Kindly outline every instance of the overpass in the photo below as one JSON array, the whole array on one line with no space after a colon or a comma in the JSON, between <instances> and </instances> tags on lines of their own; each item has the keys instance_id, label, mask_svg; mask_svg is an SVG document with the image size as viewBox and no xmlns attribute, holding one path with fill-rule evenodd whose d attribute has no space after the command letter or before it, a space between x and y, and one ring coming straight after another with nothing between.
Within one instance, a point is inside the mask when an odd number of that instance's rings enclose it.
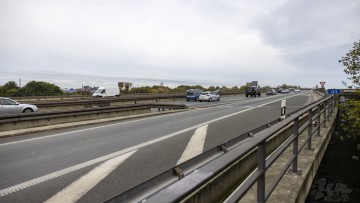
<instances>
[{"instance_id":1,"label":"overpass","mask_svg":"<svg viewBox=\"0 0 360 203\"><path fill-rule=\"evenodd\" d=\"M280 171L291 178L298 177L303 178L306 171L301 164L301 156L303 152L316 153L319 149L318 141L327 136L318 136L318 132L324 134L326 129L331 132L330 127L336 113L333 107L334 103L332 98L326 98L312 104L306 108L302 107L296 111L291 112L285 120L279 120L267 121L256 129L242 127L243 134L234 139L224 138L226 142L211 148L205 148L203 153L176 165L170 169L118 195L115 196L108 201L123 202L135 201L158 202L159 199L165 202L177 201L196 202L222 201L235 202L240 195L242 200L255 200L260 197L269 201L276 196L279 186L275 188L270 196L272 189L269 185L274 185L267 179L271 179L272 169L276 171L275 175ZM236 127L231 122L238 120L236 114L247 111L246 115L257 117L259 121L265 119L260 119L261 115L265 118L264 112L271 112L270 109L278 109L278 107L272 106L268 106L269 103L275 102L282 98L287 98L294 97L293 101L308 97L293 95L289 97L285 95L276 97L266 97L259 99L230 100L212 104L200 104L209 106L201 110L197 103L188 103L196 111L189 111L187 108L185 113L175 116L175 121L170 123L177 123L185 119L179 115L187 115L187 119L201 116L204 121L211 118L203 118L204 114L208 117L215 113L212 121L207 123L213 123L209 128L213 130L217 128L221 128L221 132L230 131L222 127L229 126ZM14 166L5 156L10 155L10 159L20 159L16 162L22 163L20 161L21 156L28 156L27 148L32 146L41 149L40 144L48 148L47 144L56 146L51 151L57 151L63 147L56 147L63 141L62 135L50 135L49 138L39 138L0 144L0 149L2 154L1 158L3 165L0 169L3 174L7 174L6 169L7 165ZM257 187L253 188L249 187L245 189L248 193L244 193L243 185L252 185L253 181L264 175L266 173L265 185L266 190L261 189L257 193ZM24 193L15 191L24 188L21 183L21 187L16 186L0 190L0 201L2 196L11 199L13 195ZM285 161L280 161L280 165L285 163L286 167L279 167L274 160L281 160L281 157L277 158L279 154L287 154L290 149L290 158L285 158ZM257 157L259 153L257 150L259 147L266 154L262 153L262 158L269 157L261 162L263 169L258 169ZM6 148L17 150L15 149L24 148L24 155L19 154L17 158L12 158L13 153ZM298 153L292 154L292 143L298 143ZM33 158L35 164L40 166L45 157L40 157L39 161ZM50 139L58 137L61 141L59 144L51 143ZM297 163L295 173L287 173L288 168L293 169L294 163ZM231 118L224 121L216 118L221 115ZM141 129L130 130L131 133L142 133ZM80 140L85 138L91 143L93 139L87 138L90 135L84 135ZM60 184L64 184L64 178L57 178ZM109 136L108 137L104 131L102 139L107 140ZM71 145L78 141L74 140L63 146ZM32 180L30 184L37 184L37 178ZM73 154L68 150L59 154ZM151 120L151 125L162 126L155 123ZM53 157L48 159L58 159L56 153ZM213 139L218 139L216 134L212 135ZM112 139L110 142L117 143L118 141ZM116 189L116 185L111 185L112 189ZM37 201L46 201L47 197L41 197L45 199ZM73 134L74 138L79 137L79 135ZM236 200L230 199L226 200L227 197L231 198L235 198ZM159 134L159 131L155 131L154 134ZM90 136L97 139L99 136ZM177 194L174 191L183 191ZM232 133L237 131L229 129ZM276 177L275 180L284 179ZM236 108L242 111L238 113ZM309 121L309 115L311 115L311 121ZM312 136L307 135L310 131ZM97 143L96 149L100 148ZM39 144L34 142L40 140ZM169 120L170 116L164 119ZM247 132L246 129L253 129ZM233 112L229 117L229 112ZM192 123L195 119L190 119ZM329 127L324 128L324 124ZM258 107L263 109L256 110ZM181 105L177 108L183 108ZM164 124L167 124L162 118ZM185 124L179 124L180 127ZM98 143L104 143L103 140ZM67 161L66 156L63 159ZM84 199L83 202L89 202ZM27 120L22 118L19 120ZM299 136L295 136L296 132ZM148 170L145 166L144 170ZM44 184L48 188L48 184ZM296 131L294 126L297 126ZM168 192L173 195L168 195ZM105 109L109 107L102 107ZM169 166L172 165L170 161Z\"/></svg>"}]
</instances>

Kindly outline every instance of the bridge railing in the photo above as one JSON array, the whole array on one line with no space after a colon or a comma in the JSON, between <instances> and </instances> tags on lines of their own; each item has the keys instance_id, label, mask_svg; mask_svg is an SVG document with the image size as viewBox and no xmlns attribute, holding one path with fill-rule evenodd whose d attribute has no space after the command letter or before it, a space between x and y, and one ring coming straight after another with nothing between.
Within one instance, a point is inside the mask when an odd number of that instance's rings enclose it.
<instances>
[{"instance_id":1,"label":"bridge railing","mask_svg":"<svg viewBox=\"0 0 360 203\"><path fill-rule=\"evenodd\" d=\"M326 127L326 123L333 114L335 110L335 103L334 96L328 96L308 106L280 121L269 124L265 128L259 132L249 132L245 139L241 139L231 145L226 143L211 152L212 157L202 154L202 162L195 162L196 158L177 166L171 172L170 170L130 190L116 196L107 202L217 202L226 200L226 202L238 202L257 181L257 202L265 202L269 197L283 176L292 165L292 172L298 173L298 155L304 148L312 149L312 142L313 136L320 136L320 127ZM292 145L293 150L291 157L280 171L269 187L265 188L265 176L266 172L279 156L282 155L286 148ZM307 131L307 139L299 145L299 135Z\"/></svg>"}]
</instances>

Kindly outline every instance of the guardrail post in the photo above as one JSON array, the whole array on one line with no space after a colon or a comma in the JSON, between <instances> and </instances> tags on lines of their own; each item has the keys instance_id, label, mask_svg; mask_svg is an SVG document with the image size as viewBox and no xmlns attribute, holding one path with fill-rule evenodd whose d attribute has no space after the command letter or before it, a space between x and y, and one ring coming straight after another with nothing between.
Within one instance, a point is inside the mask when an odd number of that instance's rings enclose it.
<instances>
[{"instance_id":1,"label":"guardrail post","mask_svg":"<svg viewBox=\"0 0 360 203\"><path fill-rule=\"evenodd\" d=\"M295 174L297 171L297 163L298 159L297 161L298 147L298 134L299 118L296 118L294 121L293 131L295 138L293 142L293 156L295 156L296 157L293 162L292 165L293 165L293 169L292 169Z\"/></svg>"},{"instance_id":2,"label":"guardrail post","mask_svg":"<svg viewBox=\"0 0 360 203\"><path fill-rule=\"evenodd\" d=\"M309 123L308 128L308 138L309 136L308 145L308 149L311 150L312 148L312 137L311 139L312 135L312 110L310 109L308 113L308 125Z\"/></svg>"},{"instance_id":3,"label":"guardrail post","mask_svg":"<svg viewBox=\"0 0 360 203\"><path fill-rule=\"evenodd\" d=\"M332 101L328 100L327 101L327 121L330 121L330 110L331 112L330 107L330 102Z\"/></svg>"},{"instance_id":4,"label":"guardrail post","mask_svg":"<svg viewBox=\"0 0 360 203\"><path fill-rule=\"evenodd\" d=\"M324 112L323 117L324 121L323 124L323 128L324 128L328 127L326 125L326 109L327 111L326 106L326 100L323 104Z\"/></svg>"},{"instance_id":5,"label":"guardrail post","mask_svg":"<svg viewBox=\"0 0 360 203\"><path fill-rule=\"evenodd\" d=\"M259 170L261 174L258 180L257 181L257 202L260 203L264 203L265 201L265 162L266 158L265 149L265 141L264 141L258 145L258 161L257 159L258 166L258 170Z\"/></svg>"},{"instance_id":6,"label":"guardrail post","mask_svg":"<svg viewBox=\"0 0 360 203\"><path fill-rule=\"evenodd\" d=\"M317 122L317 136L320 136L320 124L321 126L320 118L321 114L320 116L321 109L319 108L321 108L321 104L319 104L317 108L317 119L316 124Z\"/></svg>"},{"instance_id":7,"label":"guardrail post","mask_svg":"<svg viewBox=\"0 0 360 203\"><path fill-rule=\"evenodd\" d=\"M336 104L335 100L335 96L333 96L331 100L332 102L331 101L332 106L331 104L332 112L331 110L332 114L332 116L331 114L332 117L335 110L335 106Z\"/></svg>"}]
</instances>

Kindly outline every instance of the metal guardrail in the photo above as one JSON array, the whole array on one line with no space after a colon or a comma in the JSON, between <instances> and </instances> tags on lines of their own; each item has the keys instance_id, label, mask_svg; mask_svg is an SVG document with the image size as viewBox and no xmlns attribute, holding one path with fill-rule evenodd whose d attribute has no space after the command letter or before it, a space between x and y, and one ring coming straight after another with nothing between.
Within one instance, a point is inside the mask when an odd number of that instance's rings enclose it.
<instances>
[{"instance_id":1,"label":"metal guardrail","mask_svg":"<svg viewBox=\"0 0 360 203\"><path fill-rule=\"evenodd\" d=\"M122 93L120 97L104 97L92 98L91 96L87 95L73 95L51 96L39 96L17 97L10 97L13 99L18 101L38 103L53 103L68 102L91 101L99 101L106 100L104 101L113 100L132 100L137 101L135 100L141 101L139 100L154 99L165 99L180 98L184 98L185 100L185 93L178 93L156 94L144 93L140 93L138 94L123 94ZM245 94L242 92L238 92L234 91L236 92L226 92L220 94L222 95L228 95Z\"/></svg>"},{"instance_id":2,"label":"metal guardrail","mask_svg":"<svg viewBox=\"0 0 360 203\"><path fill-rule=\"evenodd\" d=\"M158 109L159 111L167 109L171 110L174 109L184 109L189 108L185 105L173 104L135 104L131 105L112 106L93 108L61 111L43 112L24 113L18 114L8 114L0 115L0 121L1 131L16 129L21 129L21 123L30 122L35 122L32 124L25 124L24 128L44 126L45 125L50 125L49 122L56 119L68 118L73 117L75 120L81 116L86 118L82 120L90 120L87 116L92 115L100 115L106 113L129 112L133 112L139 110L145 109L149 109L149 113L152 108ZM58 121L50 124L66 123L64 121ZM41 120L45 122L37 122ZM30 126L35 125L37 126Z\"/></svg>"},{"instance_id":3,"label":"metal guardrail","mask_svg":"<svg viewBox=\"0 0 360 203\"><path fill-rule=\"evenodd\" d=\"M227 202L238 202L257 180L257 202L265 202L288 169L292 165L292 172L297 172L297 157L300 151L306 147L312 149L312 138L316 132L316 136L320 136L320 126L325 127L326 122L333 113L335 108L335 101L333 96L329 96L302 109L291 115L287 115L287 118L281 121L276 120L251 132L242 135L234 139L208 151L157 176L125 192L114 197L106 202L162 202L206 202L206 198L196 196L202 190L211 190L210 182L214 182L228 193L215 196L213 201L224 200L224 196L230 196L229 191L233 191L230 198ZM230 188L224 189L221 181L228 178L223 177L224 171L228 171L234 175L238 175L245 172L239 172L236 163L248 156L250 153L254 153L253 159L257 161L241 184L237 183ZM293 146L293 155L271 185L269 190L265 192L265 175L266 171L291 143ZM266 148L267 142L277 134L286 128L290 130L290 134L281 145L285 147L275 147L273 151L269 151L271 147ZM299 142L298 136L307 129L308 136L304 143L298 147ZM313 122L316 122L316 128L313 132ZM238 182L239 178L234 178L234 182ZM321 123L321 115L323 115L323 120ZM239 142L243 142L240 147Z\"/></svg>"}]
</instances>

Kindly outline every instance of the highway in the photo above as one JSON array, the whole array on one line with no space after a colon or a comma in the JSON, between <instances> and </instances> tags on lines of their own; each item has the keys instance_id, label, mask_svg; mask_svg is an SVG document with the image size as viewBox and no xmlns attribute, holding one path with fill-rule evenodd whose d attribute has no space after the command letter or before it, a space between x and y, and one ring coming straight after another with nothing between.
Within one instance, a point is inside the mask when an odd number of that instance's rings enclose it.
<instances>
[{"instance_id":1,"label":"highway","mask_svg":"<svg viewBox=\"0 0 360 203\"><path fill-rule=\"evenodd\" d=\"M253 98L241 96L223 96L220 102L196 102L174 101L174 103L186 103L192 110L172 114L118 122L58 130L0 139L0 202L102 202L143 182L203 152L276 119L280 116L280 101L287 98L287 114L315 101L309 92L303 92L283 95L265 96Z\"/></svg>"}]
</instances>

